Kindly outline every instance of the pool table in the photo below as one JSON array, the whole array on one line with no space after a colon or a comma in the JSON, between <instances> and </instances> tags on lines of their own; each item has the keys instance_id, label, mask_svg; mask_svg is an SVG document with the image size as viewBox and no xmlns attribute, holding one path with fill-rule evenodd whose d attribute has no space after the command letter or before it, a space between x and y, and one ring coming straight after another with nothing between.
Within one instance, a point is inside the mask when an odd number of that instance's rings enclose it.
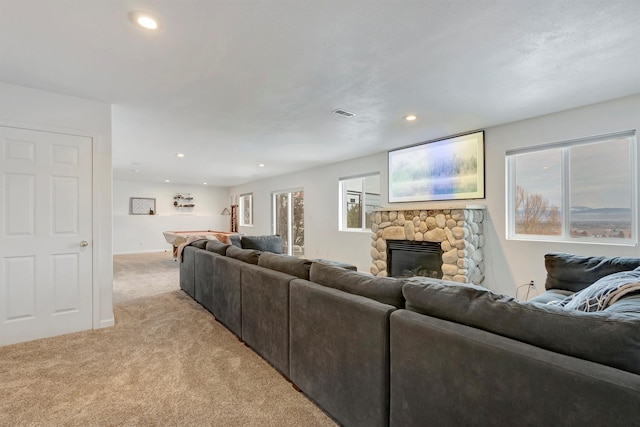
<instances>
[{"instance_id":1,"label":"pool table","mask_svg":"<svg viewBox=\"0 0 640 427\"><path fill-rule=\"evenodd\" d=\"M178 248L181 244L186 243L188 237L193 236L207 238L207 236L213 236L221 240L220 237L238 233L227 232L212 230L195 230L193 231L164 231L163 234L167 242L173 246L173 257L177 259L177 254Z\"/></svg>"}]
</instances>

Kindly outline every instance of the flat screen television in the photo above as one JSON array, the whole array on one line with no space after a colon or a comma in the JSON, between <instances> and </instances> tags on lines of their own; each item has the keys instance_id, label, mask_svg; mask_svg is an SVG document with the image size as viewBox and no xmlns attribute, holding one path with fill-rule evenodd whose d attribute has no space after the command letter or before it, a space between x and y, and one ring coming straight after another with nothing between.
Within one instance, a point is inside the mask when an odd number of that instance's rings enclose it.
<instances>
[{"instance_id":1,"label":"flat screen television","mask_svg":"<svg viewBox=\"0 0 640 427\"><path fill-rule=\"evenodd\" d=\"M484 177L484 130L476 132L439 139L389 151L388 160L389 203L452 200L481 199L485 198Z\"/></svg>"}]
</instances>

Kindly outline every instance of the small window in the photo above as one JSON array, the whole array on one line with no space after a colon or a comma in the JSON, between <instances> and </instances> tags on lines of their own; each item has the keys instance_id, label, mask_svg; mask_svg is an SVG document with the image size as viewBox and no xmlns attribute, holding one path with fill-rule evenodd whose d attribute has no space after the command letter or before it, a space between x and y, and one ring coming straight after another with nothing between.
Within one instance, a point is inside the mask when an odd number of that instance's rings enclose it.
<instances>
[{"instance_id":1,"label":"small window","mask_svg":"<svg viewBox=\"0 0 640 427\"><path fill-rule=\"evenodd\" d=\"M635 245L637 241L637 224L636 203L637 185L636 144L635 131L564 142L526 149L507 152L507 239L601 243Z\"/></svg>"},{"instance_id":2,"label":"small window","mask_svg":"<svg viewBox=\"0 0 640 427\"><path fill-rule=\"evenodd\" d=\"M372 216L373 210L380 207L380 179L379 174L372 174L370 175L340 179L340 222L339 229L342 231L370 231L372 220Z\"/></svg>"},{"instance_id":3,"label":"small window","mask_svg":"<svg viewBox=\"0 0 640 427\"><path fill-rule=\"evenodd\" d=\"M253 226L253 215L252 192L247 194L241 194L239 200L240 222L240 226Z\"/></svg>"}]
</instances>

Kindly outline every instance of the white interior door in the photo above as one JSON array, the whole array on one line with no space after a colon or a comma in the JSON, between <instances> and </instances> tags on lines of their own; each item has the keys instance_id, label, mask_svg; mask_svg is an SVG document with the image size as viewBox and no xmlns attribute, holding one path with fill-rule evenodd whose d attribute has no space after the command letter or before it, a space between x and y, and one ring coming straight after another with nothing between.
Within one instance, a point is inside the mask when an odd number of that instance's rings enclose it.
<instances>
[{"instance_id":1,"label":"white interior door","mask_svg":"<svg viewBox=\"0 0 640 427\"><path fill-rule=\"evenodd\" d=\"M0 345L9 344L84 330L92 328L92 211L92 139L87 137L0 126Z\"/></svg>"}]
</instances>

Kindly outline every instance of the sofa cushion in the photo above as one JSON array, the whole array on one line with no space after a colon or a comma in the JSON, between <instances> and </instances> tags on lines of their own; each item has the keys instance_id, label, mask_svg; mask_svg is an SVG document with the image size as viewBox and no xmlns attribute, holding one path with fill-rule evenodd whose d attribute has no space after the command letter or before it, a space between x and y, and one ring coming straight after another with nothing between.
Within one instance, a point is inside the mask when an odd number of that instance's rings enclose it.
<instances>
[{"instance_id":1,"label":"sofa cushion","mask_svg":"<svg viewBox=\"0 0 640 427\"><path fill-rule=\"evenodd\" d=\"M231 245L220 242L220 241L215 240L209 240L206 245L206 249L207 251L214 252L223 255L227 254L226 253L226 249Z\"/></svg>"},{"instance_id":2,"label":"sofa cushion","mask_svg":"<svg viewBox=\"0 0 640 427\"><path fill-rule=\"evenodd\" d=\"M566 253L554 252L545 255L545 267L547 271L547 276L545 286L546 289L563 289L577 292L592 284L599 279L614 273L632 270L640 266L640 258L622 257L586 256L577 255Z\"/></svg>"},{"instance_id":3,"label":"sofa cushion","mask_svg":"<svg viewBox=\"0 0 640 427\"><path fill-rule=\"evenodd\" d=\"M252 249L262 251L270 252L278 254L282 254L283 250L281 237L278 235L267 235L263 236L241 236L241 247L244 249Z\"/></svg>"},{"instance_id":4,"label":"sofa cushion","mask_svg":"<svg viewBox=\"0 0 640 427\"><path fill-rule=\"evenodd\" d=\"M286 255L270 253L271 252L265 252L260 255L258 262L259 266L291 275L302 279L309 280L309 273L312 262L309 260Z\"/></svg>"},{"instance_id":5,"label":"sofa cushion","mask_svg":"<svg viewBox=\"0 0 640 427\"><path fill-rule=\"evenodd\" d=\"M241 244L241 240L242 236L241 234L231 234L233 235L229 235L229 240L230 244L236 247L241 248L242 248Z\"/></svg>"},{"instance_id":6,"label":"sofa cushion","mask_svg":"<svg viewBox=\"0 0 640 427\"><path fill-rule=\"evenodd\" d=\"M320 262L315 262L311 265L310 274L310 281L328 287L341 290L349 293L370 298L379 302L400 308L404 308L404 298L402 292L403 281L398 279L383 277L377 277Z\"/></svg>"},{"instance_id":7,"label":"sofa cushion","mask_svg":"<svg viewBox=\"0 0 640 427\"><path fill-rule=\"evenodd\" d=\"M562 300L548 303L563 307L566 309L572 309L590 312L603 310L613 304L621 298L631 294L640 292L640 271L625 271L605 276L586 288Z\"/></svg>"},{"instance_id":8,"label":"sofa cushion","mask_svg":"<svg viewBox=\"0 0 640 427\"><path fill-rule=\"evenodd\" d=\"M433 279L422 283L406 283L403 289L406 299L407 309L427 315L477 328L553 351L607 365L638 374L640 374L640 336L637 332L640 328L640 312L619 313L604 311L588 313L574 310L567 310L560 307L529 302L519 302L511 297L494 293L488 289L472 285L443 283Z\"/></svg>"},{"instance_id":9,"label":"sofa cushion","mask_svg":"<svg viewBox=\"0 0 640 427\"><path fill-rule=\"evenodd\" d=\"M355 265L347 263L336 261L318 258L317 259L313 259L310 261L314 262L318 262L326 264L333 266L342 268L350 270L357 271L357 267Z\"/></svg>"},{"instance_id":10,"label":"sofa cushion","mask_svg":"<svg viewBox=\"0 0 640 427\"><path fill-rule=\"evenodd\" d=\"M258 260L260 256L260 252L255 250L247 249L240 249L233 245L229 245L226 250L226 256L243 261L244 262L256 265L258 264Z\"/></svg>"},{"instance_id":11,"label":"sofa cushion","mask_svg":"<svg viewBox=\"0 0 640 427\"><path fill-rule=\"evenodd\" d=\"M200 239L197 239L187 244L190 246L192 246L200 249L204 249L206 248L206 244L210 241L208 239L204 238Z\"/></svg>"}]
</instances>

